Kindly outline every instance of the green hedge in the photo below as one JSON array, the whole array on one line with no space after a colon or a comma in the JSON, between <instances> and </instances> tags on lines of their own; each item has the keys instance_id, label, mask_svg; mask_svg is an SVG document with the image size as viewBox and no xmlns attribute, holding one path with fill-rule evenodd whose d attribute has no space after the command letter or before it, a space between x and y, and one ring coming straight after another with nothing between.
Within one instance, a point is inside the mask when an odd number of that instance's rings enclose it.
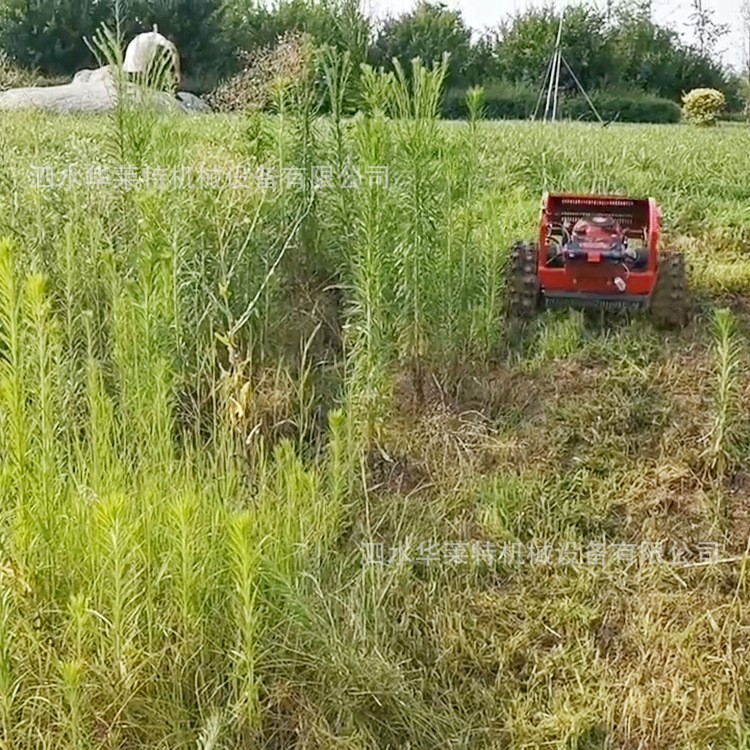
<instances>
[{"instance_id":1,"label":"green hedge","mask_svg":"<svg viewBox=\"0 0 750 750\"><path fill-rule=\"evenodd\" d=\"M681 120L681 107L675 102L636 91L627 92L613 91L593 91L589 96L604 121L656 123L675 123ZM487 119L527 119L533 114L539 95L538 89L501 82L493 82L485 87L484 110ZM595 115L582 95L568 96L561 99L561 114L563 118L577 120L596 120ZM469 116L466 101L466 90L452 89L447 92L444 98L442 114L445 119L464 119ZM545 101L542 99L539 116L543 114Z\"/></svg>"},{"instance_id":2,"label":"green hedge","mask_svg":"<svg viewBox=\"0 0 750 750\"><path fill-rule=\"evenodd\" d=\"M614 120L622 122L641 123L678 123L681 119L681 108L676 102L639 92L618 92L596 91L591 93L590 97L601 117L606 121ZM596 119L588 104L582 96L576 96L566 101L563 109L565 116L574 119Z\"/></svg>"},{"instance_id":3,"label":"green hedge","mask_svg":"<svg viewBox=\"0 0 750 750\"><path fill-rule=\"evenodd\" d=\"M484 87L484 102L485 116L489 119L525 119L531 116L536 105L538 93L531 88L500 82L491 82ZM468 117L465 89L451 89L445 94L442 113L445 119L464 119Z\"/></svg>"}]
</instances>

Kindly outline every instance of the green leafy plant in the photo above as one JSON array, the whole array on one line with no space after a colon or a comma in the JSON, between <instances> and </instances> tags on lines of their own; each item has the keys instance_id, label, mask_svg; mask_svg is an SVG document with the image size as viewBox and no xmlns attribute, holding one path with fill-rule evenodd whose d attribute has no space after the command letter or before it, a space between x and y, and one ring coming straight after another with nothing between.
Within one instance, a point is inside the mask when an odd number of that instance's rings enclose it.
<instances>
[{"instance_id":1,"label":"green leafy plant","mask_svg":"<svg viewBox=\"0 0 750 750\"><path fill-rule=\"evenodd\" d=\"M714 312L712 321L714 337L715 361L715 408L712 427L705 455L709 470L720 480L724 478L738 457L740 418L740 377L742 365L742 346L734 316L729 309L719 309Z\"/></svg>"}]
</instances>

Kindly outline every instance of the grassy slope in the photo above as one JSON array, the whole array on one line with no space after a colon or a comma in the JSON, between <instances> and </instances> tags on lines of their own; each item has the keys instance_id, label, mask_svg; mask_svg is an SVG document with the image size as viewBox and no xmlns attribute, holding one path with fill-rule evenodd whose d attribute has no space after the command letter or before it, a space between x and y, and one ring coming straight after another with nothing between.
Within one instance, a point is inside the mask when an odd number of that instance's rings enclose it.
<instances>
[{"instance_id":1,"label":"grassy slope","mask_svg":"<svg viewBox=\"0 0 750 750\"><path fill-rule=\"evenodd\" d=\"M44 490L24 488L21 465L3 459L4 601L0 617L0 704L7 747L159 747L236 746L252 741L271 748L467 747L656 748L746 747L749 743L747 691L750 621L743 563L684 568L615 560L605 565L491 565L458 559L424 564L413 560L421 543L563 544L720 541L722 557L743 554L750 531L744 405L750 392L745 372L747 323L744 300L750 281L750 177L744 167L750 131L734 128L535 126L503 124L483 126L478 202L482 240L500 253L519 235L532 233L541 190L624 190L656 196L663 205L669 242L687 248L699 303L695 322L680 334L662 334L640 321L600 323L572 314L551 315L519 333L507 329L491 357L430 376L420 401L408 376L400 379L376 449L362 468L365 488L351 487L360 473L358 457L333 469L304 468L283 451L263 465L250 493L224 452L171 455L167 405L160 421L139 419L142 411L162 412L175 385L161 359L184 351L149 347L149 308L124 303L129 287L96 248L112 225L91 219L119 215L116 197L47 200L19 207L31 194L3 192L0 226L20 244L24 261L50 270L56 310L66 331L66 284L90 284L88 301L97 300L96 275L124 307L116 307L114 371L125 381L117 400L98 399L97 372L89 372L87 391L101 441L66 455L50 512ZM69 158L96 159L102 150L101 122L18 117L10 119L3 135L3 171ZM738 457L721 477L706 450L722 395L711 310L724 303L734 307L740 350L725 398ZM190 158L221 162L243 153L244 125L236 119L209 118L164 131ZM384 567L364 566L359 545L371 541L409 548ZM287 380L279 374L267 389L264 416L274 424L286 415ZM211 203L218 224L202 252L216 252L218 239L244 219ZM198 237L149 226L148 243L200 243ZM19 491L33 496L32 509L61 521L52 531L28 519ZM120 272L142 271L150 256L137 252ZM154 210L154 227L170 221L168 199ZM123 432L105 426L123 412ZM260 722L242 714L260 705ZM65 258L91 269L65 269Z\"/></svg>"}]
</instances>

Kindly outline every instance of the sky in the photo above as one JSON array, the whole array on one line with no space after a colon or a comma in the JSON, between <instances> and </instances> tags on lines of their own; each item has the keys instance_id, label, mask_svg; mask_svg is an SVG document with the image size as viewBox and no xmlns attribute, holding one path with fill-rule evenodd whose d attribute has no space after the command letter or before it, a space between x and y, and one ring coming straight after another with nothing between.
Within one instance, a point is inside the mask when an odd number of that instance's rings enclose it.
<instances>
[{"instance_id":1,"label":"sky","mask_svg":"<svg viewBox=\"0 0 750 750\"><path fill-rule=\"evenodd\" d=\"M528 6L537 4L530 0L444 0L449 8L460 10L466 23L478 31L494 26L505 16L524 9ZM718 48L722 53L722 58L727 64L739 68L742 64L741 0L703 0L704 8L714 10L714 20L718 23L728 24L731 29L729 34L720 40ZM691 14L689 0L654 0L653 4L655 21L673 28L688 40L691 38L689 30L685 28ZM411 10L415 4L413 0L364 0L372 15L382 17L389 13L398 14ZM556 7L561 8L567 4L564 0L556 0Z\"/></svg>"}]
</instances>

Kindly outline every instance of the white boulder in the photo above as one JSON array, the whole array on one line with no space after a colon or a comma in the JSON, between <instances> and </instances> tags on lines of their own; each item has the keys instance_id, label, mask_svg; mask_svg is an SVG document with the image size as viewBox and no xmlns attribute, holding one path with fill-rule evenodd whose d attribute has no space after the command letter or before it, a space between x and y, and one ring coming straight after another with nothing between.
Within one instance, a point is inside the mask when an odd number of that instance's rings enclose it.
<instances>
[{"instance_id":1,"label":"white boulder","mask_svg":"<svg viewBox=\"0 0 750 750\"><path fill-rule=\"evenodd\" d=\"M91 113L111 111L117 104L117 91L109 67L105 67L78 71L70 83L56 86L20 88L0 92L0 110L11 110L34 109L60 113ZM190 114L211 112L211 108L197 96L186 92L179 92L175 98L165 92L156 94L155 102L158 108L164 111L170 110ZM136 86L128 83L126 87L128 92L136 96L139 92Z\"/></svg>"}]
</instances>

